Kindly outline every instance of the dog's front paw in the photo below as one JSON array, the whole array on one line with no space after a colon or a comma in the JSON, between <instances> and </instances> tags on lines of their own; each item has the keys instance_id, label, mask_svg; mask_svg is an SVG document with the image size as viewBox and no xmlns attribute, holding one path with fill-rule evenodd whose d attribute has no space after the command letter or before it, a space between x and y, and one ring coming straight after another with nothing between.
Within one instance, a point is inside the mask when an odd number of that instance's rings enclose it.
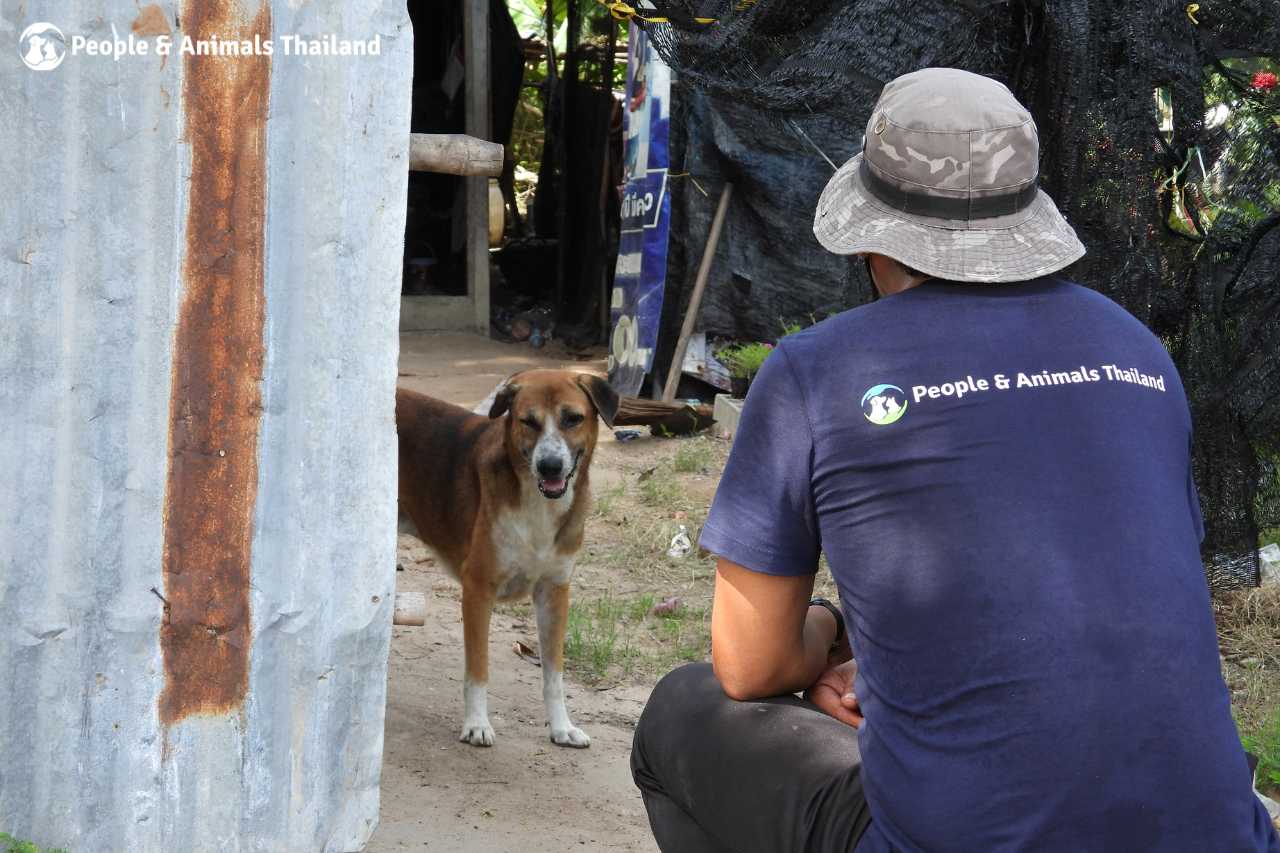
<instances>
[{"instance_id":1,"label":"dog's front paw","mask_svg":"<svg viewBox=\"0 0 1280 853\"><path fill-rule=\"evenodd\" d=\"M590 738L585 732L575 726L571 725L564 729L553 729L551 733L551 739L556 745L575 748L586 748L590 746Z\"/></svg>"},{"instance_id":2,"label":"dog's front paw","mask_svg":"<svg viewBox=\"0 0 1280 853\"><path fill-rule=\"evenodd\" d=\"M459 740L474 746L493 746L495 739L494 731L487 719L476 721L468 721L464 723Z\"/></svg>"}]
</instances>

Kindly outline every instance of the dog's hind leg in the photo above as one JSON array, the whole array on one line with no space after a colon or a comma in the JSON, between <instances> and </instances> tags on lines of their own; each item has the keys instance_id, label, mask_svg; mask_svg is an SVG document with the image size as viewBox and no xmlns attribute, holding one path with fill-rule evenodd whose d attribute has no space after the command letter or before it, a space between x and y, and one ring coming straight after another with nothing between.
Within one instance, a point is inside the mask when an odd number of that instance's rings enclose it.
<instances>
[{"instance_id":1,"label":"dog's hind leg","mask_svg":"<svg viewBox=\"0 0 1280 853\"><path fill-rule=\"evenodd\" d=\"M494 732L487 715L488 652L490 619L494 598L493 590L483 581L472 580L464 572L462 604L466 669L464 684L464 720L459 740L477 746L491 746L494 742Z\"/></svg>"},{"instance_id":2,"label":"dog's hind leg","mask_svg":"<svg viewBox=\"0 0 1280 853\"><path fill-rule=\"evenodd\" d=\"M570 595L568 583L558 583L544 576L535 586L533 595L536 612L543 679L543 698L552 741L557 745L584 748L590 746L590 737L572 723L565 706L563 680L563 651Z\"/></svg>"}]
</instances>

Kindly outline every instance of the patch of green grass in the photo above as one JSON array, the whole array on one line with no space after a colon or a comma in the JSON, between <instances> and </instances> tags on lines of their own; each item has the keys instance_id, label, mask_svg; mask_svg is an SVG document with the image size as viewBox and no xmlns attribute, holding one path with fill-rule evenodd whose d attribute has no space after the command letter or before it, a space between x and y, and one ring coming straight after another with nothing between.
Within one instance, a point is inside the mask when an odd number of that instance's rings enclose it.
<instances>
[{"instance_id":1,"label":"patch of green grass","mask_svg":"<svg viewBox=\"0 0 1280 853\"><path fill-rule=\"evenodd\" d=\"M636 675L656 677L680 662L706 659L710 644L710 610L705 607L680 606L673 611L659 615L651 613L659 597L647 592L630 598L616 598L610 595L593 600L572 603L569 611L565 643L566 666L578 677L589 682Z\"/></svg>"},{"instance_id":2,"label":"patch of green grass","mask_svg":"<svg viewBox=\"0 0 1280 853\"><path fill-rule=\"evenodd\" d=\"M567 661L581 670L589 677L597 680L604 677L615 663L620 654L624 657L629 655L629 643L619 644L619 627L628 611L626 604L608 596L593 601L572 603L568 612L564 652Z\"/></svg>"},{"instance_id":3,"label":"patch of green grass","mask_svg":"<svg viewBox=\"0 0 1280 853\"><path fill-rule=\"evenodd\" d=\"M682 442L673 457L673 469L679 473L702 473L710 469L714 461L714 456L711 446L706 438L694 438Z\"/></svg>"},{"instance_id":4,"label":"patch of green grass","mask_svg":"<svg viewBox=\"0 0 1280 853\"><path fill-rule=\"evenodd\" d=\"M660 673L680 663L705 660L710 650L710 607L693 607L682 603L673 610L652 616L648 625L657 647L649 656L647 661L651 670Z\"/></svg>"},{"instance_id":5,"label":"patch of green grass","mask_svg":"<svg viewBox=\"0 0 1280 853\"><path fill-rule=\"evenodd\" d=\"M656 596L652 594L642 594L631 601L627 607L627 617L630 622L637 622L642 620L650 613L657 601Z\"/></svg>"},{"instance_id":6,"label":"patch of green grass","mask_svg":"<svg viewBox=\"0 0 1280 853\"><path fill-rule=\"evenodd\" d=\"M648 506L665 511L670 511L682 508L688 500L679 482L673 477L671 471L664 466L660 466L640 482L639 487L641 501Z\"/></svg>"},{"instance_id":7,"label":"patch of green grass","mask_svg":"<svg viewBox=\"0 0 1280 853\"><path fill-rule=\"evenodd\" d=\"M1242 741L1246 749L1260 759L1257 772L1258 788L1274 797L1280 794L1280 709L1277 709L1263 725L1251 732L1242 732Z\"/></svg>"},{"instance_id":8,"label":"patch of green grass","mask_svg":"<svg viewBox=\"0 0 1280 853\"><path fill-rule=\"evenodd\" d=\"M67 853L63 850L51 848L43 850L32 842L17 839L4 832L0 832L0 853Z\"/></svg>"},{"instance_id":9,"label":"patch of green grass","mask_svg":"<svg viewBox=\"0 0 1280 853\"><path fill-rule=\"evenodd\" d=\"M1231 693L1232 712L1243 742L1248 750L1259 757L1259 786L1267 793L1280 796L1280 588L1267 587L1258 589L1230 591L1216 598L1213 605L1221 652L1225 661L1224 676Z\"/></svg>"},{"instance_id":10,"label":"patch of green grass","mask_svg":"<svg viewBox=\"0 0 1280 853\"><path fill-rule=\"evenodd\" d=\"M710 650L710 608L682 607L657 619L657 633L662 650L658 657L658 669L668 669L680 663L705 660Z\"/></svg>"},{"instance_id":11,"label":"patch of green grass","mask_svg":"<svg viewBox=\"0 0 1280 853\"><path fill-rule=\"evenodd\" d=\"M617 508L620 500L626 495L626 482L619 482L614 486L597 494L595 504L595 514L601 517L610 517Z\"/></svg>"}]
</instances>

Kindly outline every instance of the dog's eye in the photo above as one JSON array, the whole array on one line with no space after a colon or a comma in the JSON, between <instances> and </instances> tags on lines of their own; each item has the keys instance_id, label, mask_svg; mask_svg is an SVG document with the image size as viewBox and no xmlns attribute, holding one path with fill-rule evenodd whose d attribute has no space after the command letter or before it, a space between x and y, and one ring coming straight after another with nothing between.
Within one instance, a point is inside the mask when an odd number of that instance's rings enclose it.
<instances>
[{"instance_id":1,"label":"dog's eye","mask_svg":"<svg viewBox=\"0 0 1280 853\"><path fill-rule=\"evenodd\" d=\"M540 430L541 426L537 419L531 416L529 416L522 419L522 422L525 426L535 430Z\"/></svg>"},{"instance_id":2,"label":"dog's eye","mask_svg":"<svg viewBox=\"0 0 1280 853\"><path fill-rule=\"evenodd\" d=\"M582 414L575 412L565 412L561 420L563 428L572 428L577 426L583 422L584 418Z\"/></svg>"}]
</instances>

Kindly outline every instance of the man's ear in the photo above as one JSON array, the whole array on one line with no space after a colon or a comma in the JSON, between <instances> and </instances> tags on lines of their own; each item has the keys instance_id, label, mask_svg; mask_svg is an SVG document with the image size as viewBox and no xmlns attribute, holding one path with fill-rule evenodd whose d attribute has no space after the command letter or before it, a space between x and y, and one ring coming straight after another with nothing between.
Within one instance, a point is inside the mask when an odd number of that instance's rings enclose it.
<instances>
[{"instance_id":1,"label":"man's ear","mask_svg":"<svg viewBox=\"0 0 1280 853\"><path fill-rule=\"evenodd\" d=\"M510 409L515 397L520 390L520 386L511 381L515 376L509 378L503 386L497 393L489 412L489 418L494 419L503 415Z\"/></svg>"},{"instance_id":2,"label":"man's ear","mask_svg":"<svg viewBox=\"0 0 1280 853\"><path fill-rule=\"evenodd\" d=\"M612 428L620 403L619 395L610 385L607 380L597 376L584 374L579 376L577 380L579 385L591 400L601 418L608 427Z\"/></svg>"}]
</instances>

